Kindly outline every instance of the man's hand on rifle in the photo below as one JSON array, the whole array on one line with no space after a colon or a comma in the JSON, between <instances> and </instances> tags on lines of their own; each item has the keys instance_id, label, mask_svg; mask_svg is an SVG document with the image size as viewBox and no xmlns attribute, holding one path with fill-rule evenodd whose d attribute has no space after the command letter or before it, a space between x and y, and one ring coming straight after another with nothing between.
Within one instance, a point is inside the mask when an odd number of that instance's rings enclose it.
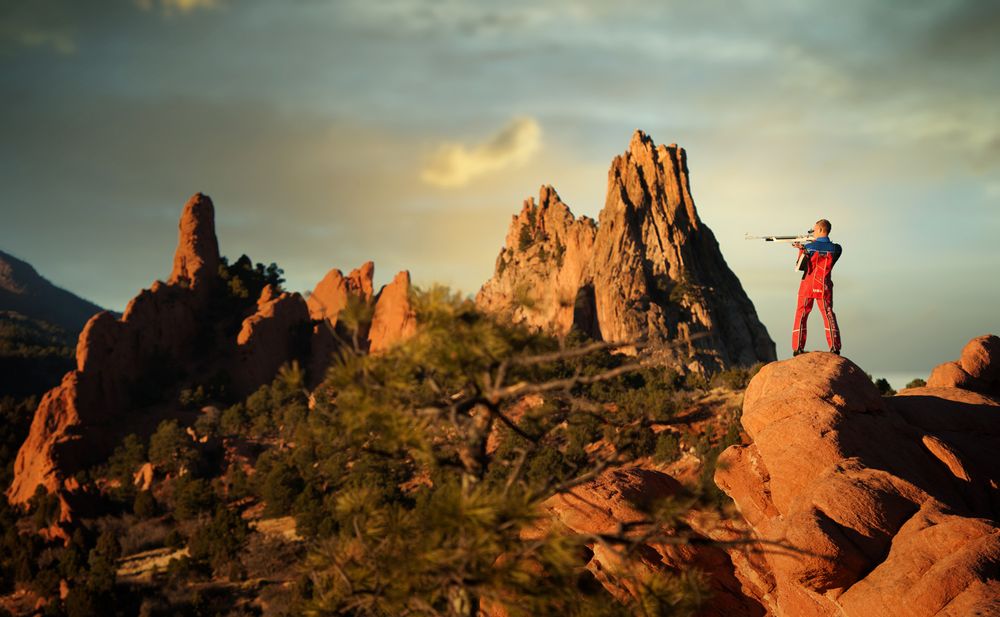
<instances>
[{"instance_id":1,"label":"man's hand on rifle","mask_svg":"<svg viewBox=\"0 0 1000 617\"><path fill-rule=\"evenodd\" d=\"M794 242L790 245L797 249L803 249L804 247L804 245L800 242Z\"/></svg>"}]
</instances>

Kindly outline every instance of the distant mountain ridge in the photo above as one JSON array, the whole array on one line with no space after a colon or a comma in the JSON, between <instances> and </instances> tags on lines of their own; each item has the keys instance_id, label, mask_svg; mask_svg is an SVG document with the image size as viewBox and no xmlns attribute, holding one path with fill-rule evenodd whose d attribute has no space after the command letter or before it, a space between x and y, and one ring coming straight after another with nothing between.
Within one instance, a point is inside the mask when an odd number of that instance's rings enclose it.
<instances>
[{"instance_id":1,"label":"distant mountain ridge","mask_svg":"<svg viewBox=\"0 0 1000 617\"><path fill-rule=\"evenodd\" d=\"M89 318L103 309L99 306L55 285L43 277L28 263L0 249L0 312L8 311L18 313L30 319L36 319L61 328L74 340Z\"/></svg>"},{"instance_id":2,"label":"distant mountain ridge","mask_svg":"<svg viewBox=\"0 0 1000 617\"><path fill-rule=\"evenodd\" d=\"M77 337L88 319L102 310L99 306L53 284L42 276L29 264L0 250L0 397L11 395L17 398L40 394L56 385L63 374L72 368Z\"/></svg>"}]
</instances>

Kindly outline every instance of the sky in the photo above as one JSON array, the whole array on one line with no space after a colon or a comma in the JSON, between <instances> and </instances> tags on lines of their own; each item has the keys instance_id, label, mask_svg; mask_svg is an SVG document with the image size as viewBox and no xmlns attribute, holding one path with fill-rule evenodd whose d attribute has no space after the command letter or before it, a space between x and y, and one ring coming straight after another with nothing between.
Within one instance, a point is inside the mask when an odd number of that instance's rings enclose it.
<instances>
[{"instance_id":1,"label":"sky","mask_svg":"<svg viewBox=\"0 0 1000 617\"><path fill-rule=\"evenodd\" d=\"M898 386L956 356L969 338L1000 329L1000 3L989 0L805 1L593 2L452 2L270 0L0 0L0 248L26 260L51 281L108 308L120 310L140 289L169 274L181 208L189 195L202 190L215 200L221 252L282 266L289 288L307 292L333 267L347 271L372 258L378 285L407 268L418 286L441 282L473 295L490 276L512 215L544 184L552 184L575 214L596 217L605 197L608 167L638 127L659 143L677 143L687 150L692 192L701 218L715 233L728 264L739 277L783 357L788 357L797 283L792 248L744 240L744 234L797 234L826 217L845 252L834 273L835 303L847 357ZM813 314L808 349L825 349L820 315Z\"/></svg>"}]
</instances>

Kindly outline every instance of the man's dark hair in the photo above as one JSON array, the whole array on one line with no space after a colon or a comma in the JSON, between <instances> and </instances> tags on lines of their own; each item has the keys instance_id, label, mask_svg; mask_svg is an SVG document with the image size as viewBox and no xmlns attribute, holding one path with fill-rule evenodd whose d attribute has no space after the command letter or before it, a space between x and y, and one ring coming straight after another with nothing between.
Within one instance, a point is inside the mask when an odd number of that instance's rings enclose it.
<instances>
[{"instance_id":1,"label":"man's dark hair","mask_svg":"<svg viewBox=\"0 0 1000 617\"><path fill-rule=\"evenodd\" d=\"M831 223L825 219L821 219L816 223L825 233L829 233L832 227Z\"/></svg>"}]
</instances>

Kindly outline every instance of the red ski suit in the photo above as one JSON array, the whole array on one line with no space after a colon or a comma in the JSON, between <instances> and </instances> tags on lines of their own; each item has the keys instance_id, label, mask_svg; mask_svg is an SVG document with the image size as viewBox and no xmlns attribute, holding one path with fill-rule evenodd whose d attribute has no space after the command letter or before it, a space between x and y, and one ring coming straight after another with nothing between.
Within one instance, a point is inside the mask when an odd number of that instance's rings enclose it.
<instances>
[{"instance_id":1,"label":"red ski suit","mask_svg":"<svg viewBox=\"0 0 1000 617\"><path fill-rule=\"evenodd\" d=\"M833 307L833 283L831 279L831 271L842 252L840 245L835 244L826 237L821 237L799 249L800 253L805 253L808 261L798 292L797 305L792 335L792 346L794 351L802 351L806 342L808 316L812 308L814 300L818 301L820 310L824 321L827 341L831 351L839 351L841 347L840 333Z\"/></svg>"}]
</instances>

